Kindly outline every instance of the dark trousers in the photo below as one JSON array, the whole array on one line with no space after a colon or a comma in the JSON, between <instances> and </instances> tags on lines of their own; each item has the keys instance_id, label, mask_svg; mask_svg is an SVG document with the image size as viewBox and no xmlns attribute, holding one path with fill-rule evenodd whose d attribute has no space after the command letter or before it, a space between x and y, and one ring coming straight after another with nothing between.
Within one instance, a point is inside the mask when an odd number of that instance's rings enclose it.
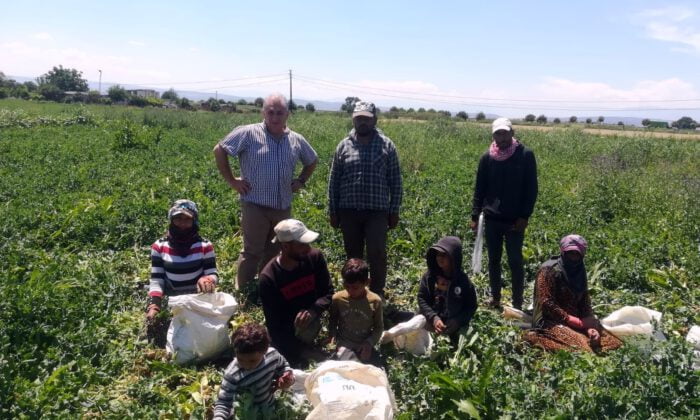
<instances>
[{"instance_id":1,"label":"dark trousers","mask_svg":"<svg viewBox=\"0 0 700 420\"><path fill-rule=\"evenodd\" d=\"M505 242L508 264L511 272L513 303L514 307L521 308L523 301L524 279L524 272L522 252L522 248L524 240L524 232L520 232L512 230L513 224L490 220L486 220L485 227L485 237L487 246L489 261L489 279L491 291L491 295L494 300L500 301L502 284L501 273L501 261L503 250L503 243Z\"/></svg>"},{"instance_id":2,"label":"dark trousers","mask_svg":"<svg viewBox=\"0 0 700 420\"><path fill-rule=\"evenodd\" d=\"M356 210L348 210L340 209L338 215L341 230L343 235L344 246L347 258L364 258L366 246L366 260L370 269L370 290L383 297L386 280L387 262L386 246L388 225L388 213L384 211Z\"/></svg>"}]
</instances>

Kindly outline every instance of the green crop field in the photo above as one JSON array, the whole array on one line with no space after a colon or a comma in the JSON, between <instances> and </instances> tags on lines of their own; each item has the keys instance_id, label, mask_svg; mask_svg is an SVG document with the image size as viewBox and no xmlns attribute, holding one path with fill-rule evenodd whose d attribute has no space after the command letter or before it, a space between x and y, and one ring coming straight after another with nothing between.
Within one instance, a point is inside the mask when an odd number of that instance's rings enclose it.
<instances>
[{"instance_id":1,"label":"green crop field","mask_svg":"<svg viewBox=\"0 0 700 420\"><path fill-rule=\"evenodd\" d=\"M84 107L0 99L0 274L0 418L162 418L205 417L212 407L221 378L222 365L179 367L170 364L143 337L144 308L150 267L149 246L166 231L166 211L174 199L190 198L200 205L202 234L214 243L224 290L242 299L232 288L240 245L238 199L218 175L211 149L234 126L260 120L256 114L231 114L102 106ZM431 357L416 357L388 348L388 373L401 419L486 418L697 418L700 414L700 374L692 370L692 353L684 338L689 327L700 323L700 142L626 137L598 137L576 130L524 131L520 140L535 151L539 166L540 195L525 238L527 289L526 304L531 301L532 281L539 264L557 251L558 238L573 231L587 237L591 248L586 260L593 303L599 317L625 305L642 305L664 313L660 327L668 341L629 340L622 349L604 357L572 353L545 354L522 343L520 330L482 306L456 352L440 339ZM474 238L468 227L476 164L490 142L488 128L444 119L427 122L379 122L399 150L405 187L400 226L389 234L388 301L404 309L415 309L418 280L425 267L424 254L428 246L444 234L460 235L470 256ZM292 116L288 124L307 138L319 153L319 166L306 188L294 200L293 215L321 234L317 246L325 252L335 279L344 260L340 235L327 222L327 178L334 147L350 128L350 118L320 113L301 113ZM274 418L304 418L309 407L295 408L286 396ZM238 313L232 323L264 319L259 307ZM479 274L472 278L483 302L489 279Z\"/></svg>"}]
</instances>

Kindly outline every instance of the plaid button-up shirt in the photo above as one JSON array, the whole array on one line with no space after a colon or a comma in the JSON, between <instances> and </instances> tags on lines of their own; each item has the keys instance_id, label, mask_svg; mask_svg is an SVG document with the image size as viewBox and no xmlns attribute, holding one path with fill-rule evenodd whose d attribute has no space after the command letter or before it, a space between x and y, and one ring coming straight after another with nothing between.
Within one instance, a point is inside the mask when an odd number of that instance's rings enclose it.
<instances>
[{"instance_id":1,"label":"plaid button-up shirt","mask_svg":"<svg viewBox=\"0 0 700 420\"><path fill-rule=\"evenodd\" d=\"M394 143L378 129L369 144L361 144L356 138L354 128L346 138L341 141L337 147L332 164L329 181L329 212L334 215L339 209L374 210L386 211L390 213L398 213L401 205L403 190L398 156Z\"/></svg>"},{"instance_id":2,"label":"plaid button-up shirt","mask_svg":"<svg viewBox=\"0 0 700 420\"><path fill-rule=\"evenodd\" d=\"M317 154L304 137L297 133L287 129L281 138L276 139L267 131L264 122L237 127L223 139L219 143L229 155L238 157L240 164L241 177L249 182L252 188L247 194L241 196L241 200L266 207L277 209L286 209L291 206L292 198L292 190L291 185L296 164L299 160L305 167L317 161Z\"/></svg>"}]
</instances>

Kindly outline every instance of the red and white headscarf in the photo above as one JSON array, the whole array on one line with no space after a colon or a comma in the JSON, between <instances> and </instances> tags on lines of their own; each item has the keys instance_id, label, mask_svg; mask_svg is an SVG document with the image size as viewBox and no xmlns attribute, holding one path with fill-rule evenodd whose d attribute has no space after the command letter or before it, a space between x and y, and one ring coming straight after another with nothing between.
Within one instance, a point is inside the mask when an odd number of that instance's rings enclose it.
<instances>
[{"instance_id":1,"label":"red and white headscarf","mask_svg":"<svg viewBox=\"0 0 700 420\"><path fill-rule=\"evenodd\" d=\"M503 161L511 157L515 151L518 145L520 144L516 138L512 138L512 144L505 149L499 149L495 141L492 142L489 148L489 156L497 161Z\"/></svg>"}]
</instances>

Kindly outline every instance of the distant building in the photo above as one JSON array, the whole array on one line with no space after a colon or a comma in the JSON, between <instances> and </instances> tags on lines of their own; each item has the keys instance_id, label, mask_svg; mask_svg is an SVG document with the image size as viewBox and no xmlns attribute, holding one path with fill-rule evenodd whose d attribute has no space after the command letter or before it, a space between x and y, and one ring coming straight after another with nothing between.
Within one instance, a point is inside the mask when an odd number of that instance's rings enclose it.
<instances>
[{"instance_id":1,"label":"distant building","mask_svg":"<svg viewBox=\"0 0 700 420\"><path fill-rule=\"evenodd\" d=\"M160 94L156 91L151 89L136 89L134 90L127 90L126 92L131 95L144 98L154 98L158 99Z\"/></svg>"}]
</instances>

